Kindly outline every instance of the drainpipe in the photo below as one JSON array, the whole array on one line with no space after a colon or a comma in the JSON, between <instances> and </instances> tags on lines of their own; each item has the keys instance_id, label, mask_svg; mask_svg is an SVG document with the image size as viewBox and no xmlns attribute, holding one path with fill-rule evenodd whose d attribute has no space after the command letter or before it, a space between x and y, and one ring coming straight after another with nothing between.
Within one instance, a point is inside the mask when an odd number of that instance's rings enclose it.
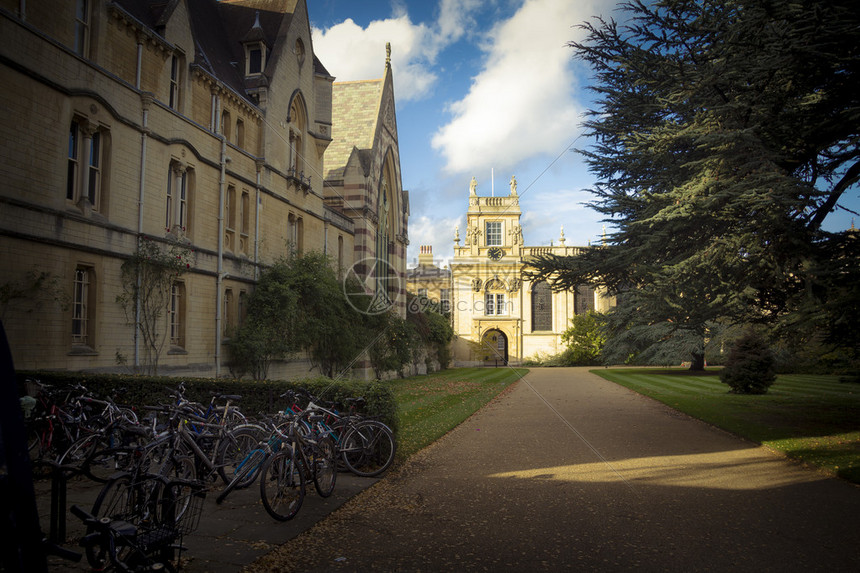
<instances>
[{"instance_id":1,"label":"drainpipe","mask_svg":"<svg viewBox=\"0 0 860 573\"><path fill-rule=\"evenodd\" d=\"M135 84L135 88L139 90L141 86L142 55L143 47L143 43L139 35L138 37L137 46L136 67Z\"/></svg>"},{"instance_id":2,"label":"drainpipe","mask_svg":"<svg viewBox=\"0 0 860 573\"><path fill-rule=\"evenodd\" d=\"M215 319L216 323L215 372L216 379L220 376L221 364L222 327L223 285L224 274L223 265L224 218L226 167L227 160L226 151L226 139L219 132L218 136L221 142L220 165L219 192L218 227L217 258L216 299L216 312Z\"/></svg>"},{"instance_id":3,"label":"drainpipe","mask_svg":"<svg viewBox=\"0 0 860 573\"><path fill-rule=\"evenodd\" d=\"M259 278L259 252L260 230L260 225L262 205L261 198L261 183L262 171L264 167L264 163L262 159L256 160L256 170L255 201L256 205L255 214L255 228L254 251L254 277L255 283Z\"/></svg>"},{"instance_id":4,"label":"drainpipe","mask_svg":"<svg viewBox=\"0 0 860 573\"><path fill-rule=\"evenodd\" d=\"M141 94L142 112L141 147L138 210L137 241L139 247L143 232L144 218L145 178L146 168L147 143L149 130L148 125L148 112L154 95L147 92ZM141 277L138 273L137 280L137 289L138 295L135 302L134 360L134 367L136 372L140 365L140 325L141 303L139 294L141 285Z\"/></svg>"}]
</instances>

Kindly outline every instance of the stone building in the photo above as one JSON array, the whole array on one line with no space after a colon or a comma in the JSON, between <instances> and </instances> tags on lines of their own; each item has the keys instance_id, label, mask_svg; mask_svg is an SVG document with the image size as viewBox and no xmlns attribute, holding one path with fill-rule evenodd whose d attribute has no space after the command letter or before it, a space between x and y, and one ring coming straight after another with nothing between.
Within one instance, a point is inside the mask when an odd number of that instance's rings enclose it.
<instances>
[{"instance_id":1,"label":"stone building","mask_svg":"<svg viewBox=\"0 0 860 573\"><path fill-rule=\"evenodd\" d=\"M455 336L454 360L457 365L521 363L525 358L560 353L563 349L561 335L569 327L572 316L592 310L605 311L614 303L613 299L583 286L574 292L552 292L546 282L533 283L523 279L522 272L531 256L550 253L567 256L575 255L586 247L567 246L562 227L556 246L526 246L520 222L521 214L516 179L512 176L509 195L485 197L477 195L477 181L473 178L470 185L466 225L462 239L459 228L455 233L453 258L451 264L452 314Z\"/></svg>"},{"instance_id":2,"label":"stone building","mask_svg":"<svg viewBox=\"0 0 860 573\"><path fill-rule=\"evenodd\" d=\"M340 87L314 53L306 0L60 0L49 2L0 0L0 76L4 113L1 120L0 169L5 183L0 190L0 310L17 369L115 370L142 364L147 359L141 336L116 298L123 293L121 267L145 241L164 247L176 244L185 250L190 266L172 286L163 324L167 341L159 361L160 371L177 374L227 375L226 338L242 319L244 301L265 265L291 253L323 251L343 270L380 253L393 269L404 271L409 206L401 184L391 70L387 60L375 93L357 101L339 98ZM308 371L308 363L298 361L270 373L277 377ZM398 291L386 294L403 309ZM364 139L351 139L356 124ZM348 143L353 151L345 156L340 149ZM377 126L369 138L366 124Z\"/></svg>"},{"instance_id":3,"label":"stone building","mask_svg":"<svg viewBox=\"0 0 860 573\"><path fill-rule=\"evenodd\" d=\"M451 270L447 267L441 268L435 264L431 245L422 245L420 249L417 266L406 271L407 291L427 299L443 313L451 313L451 297L452 291Z\"/></svg>"},{"instance_id":4,"label":"stone building","mask_svg":"<svg viewBox=\"0 0 860 573\"><path fill-rule=\"evenodd\" d=\"M368 285L384 296L386 303L394 306L401 315L405 317L405 291L401 286L406 267L407 234L409 210L408 192L401 189L401 177L393 82L390 66L390 46L387 46L385 75L382 79L335 83L333 87L332 142L325 154L325 202L327 207L343 214L354 222L354 270L368 281Z\"/></svg>"}]
</instances>

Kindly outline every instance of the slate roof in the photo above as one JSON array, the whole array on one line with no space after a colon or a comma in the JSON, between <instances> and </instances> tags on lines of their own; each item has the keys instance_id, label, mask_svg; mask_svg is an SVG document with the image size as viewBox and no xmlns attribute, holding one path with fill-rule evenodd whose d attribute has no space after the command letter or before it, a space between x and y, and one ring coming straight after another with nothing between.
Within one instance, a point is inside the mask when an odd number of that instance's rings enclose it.
<instances>
[{"instance_id":1,"label":"slate roof","mask_svg":"<svg viewBox=\"0 0 860 573\"><path fill-rule=\"evenodd\" d=\"M267 69L271 70L276 63L277 53L270 50L275 46L280 30L288 30L296 0L194 0L187 3L195 42L195 52L193 62L242 95L246 95L246 87L244 73L244 48L241 40L248 38L250 33L264 41L270 51L267 57ZM114 0L114 3L159 34L163 33L164 24L176 8L179 0ZM315 69L320 69L327 74L323 66L314 58ZM251 32L258 17L260 28Z\"/></svg>"},{"instance_id":2,"label":"slate roof","mask_svg":"<svg viewBox=\"0 0 860 573\"><path fill-rule=\"evenodd\" d=\"M435 266L418 266L407 270L407 279L410 280L450 278L451 274L451 270L447 268L443 269Z\"/></svg>"},{"instance_id":3,"label":"slate roof","mask_svg":"<svg viewBox=\"0 0 860 573\"><path fill-rule=\"evenodd\" d=\"M334 83L332 89L332 142L325 152L326 179L342 179L344 169L354 149L360 152L360 159L366 170L370 167L369 158L364 156L372 149L378 121L380 117L380 106L384 83L383 79Z\"/></svg>"}]
</instances>

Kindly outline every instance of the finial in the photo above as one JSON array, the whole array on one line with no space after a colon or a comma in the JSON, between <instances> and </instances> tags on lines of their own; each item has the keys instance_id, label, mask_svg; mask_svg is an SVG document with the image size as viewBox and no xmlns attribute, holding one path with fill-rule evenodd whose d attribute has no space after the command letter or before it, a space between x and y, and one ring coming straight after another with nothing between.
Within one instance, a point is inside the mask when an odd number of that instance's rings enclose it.
<instances>
[{"instance_id":1,"label":"finial","mask_svg":"<svg viewBox=\"0 0 860 573\"><path fill-rule=\"evenodd\" d=\"M460 239L459 232L459 226L456 226L455 229L454 242L459 246Z\"/></svg>"},{"instance_id":2,"label":"finial","mask_svg":"<svg viewBox=\"0 0 860 573\"><path fill-rule=\"evenodd\" d=\"M391 46L390 42L386 42L386 67L390 67L391 61Z\"/></svg>"},{"instance_id":3,"label":"finial","mask_svg":"<svg viewBox=\"0 0 860 573\"><path fill-rule=\"evenodd\" d=\"M566 241L564 233L564 229L562 224L560 231L560 235L559 242L561 246L564 246Z\"/></svg>"}]
</instances>

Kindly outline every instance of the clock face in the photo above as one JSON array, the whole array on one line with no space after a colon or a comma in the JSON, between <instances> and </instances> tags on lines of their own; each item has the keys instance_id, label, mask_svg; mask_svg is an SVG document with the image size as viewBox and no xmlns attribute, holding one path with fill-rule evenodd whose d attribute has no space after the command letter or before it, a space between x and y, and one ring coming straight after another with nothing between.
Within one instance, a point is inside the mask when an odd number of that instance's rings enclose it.
<instances>
[{"instance_id":1,"label":"clock face","mask_svg":"<svg viewBox=\"0 0 860 573\"><path fill-rule=\"evenodd\" d=\"M489 258L495 261L500 260L504 255L504 251L497 247L491 247L487 252Z\"/></svg>"}]
</instances>

